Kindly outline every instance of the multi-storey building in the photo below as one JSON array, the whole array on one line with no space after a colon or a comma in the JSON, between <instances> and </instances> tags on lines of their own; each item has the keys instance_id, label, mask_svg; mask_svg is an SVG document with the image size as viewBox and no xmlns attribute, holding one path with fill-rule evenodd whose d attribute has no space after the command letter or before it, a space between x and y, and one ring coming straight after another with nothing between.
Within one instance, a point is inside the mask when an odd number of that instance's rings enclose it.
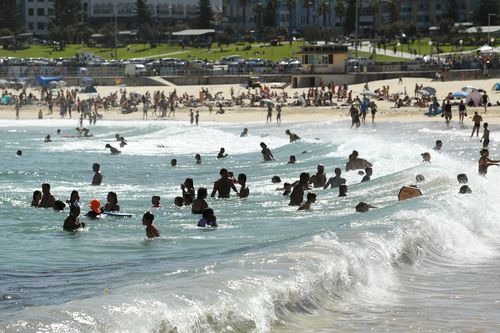
<instances>
[{"instance_id":1,"label":"multi-storey building","mask_svg":"<svg viewBox=\"0 0 500 333\"><path fill-rule=\"evenodd\" d=\"M43 35L47 33L49 28L50 18L53 14L54 0L24 0L24 6L22 6L24 13L24 19L26 31L34 33L38 35Z\"/></svg>"}]
</instances>

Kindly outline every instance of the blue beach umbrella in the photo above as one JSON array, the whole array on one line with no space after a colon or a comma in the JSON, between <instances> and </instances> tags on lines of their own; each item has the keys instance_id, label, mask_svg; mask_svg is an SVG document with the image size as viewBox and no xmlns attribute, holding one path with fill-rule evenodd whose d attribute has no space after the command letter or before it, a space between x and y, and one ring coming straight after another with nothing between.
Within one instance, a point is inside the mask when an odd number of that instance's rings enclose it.
<instances>
[{"instance_id":1,"label":"blue beach umbrella","mask_svg":"<svg viewBox=\"0 0 500 333\"><path fill-rule=\"evenodd\" d=\"M468 92L462 91L457 91L452 93L452 96L456 98L464 98L468 96Z\"/></svg>"}]
</instances>

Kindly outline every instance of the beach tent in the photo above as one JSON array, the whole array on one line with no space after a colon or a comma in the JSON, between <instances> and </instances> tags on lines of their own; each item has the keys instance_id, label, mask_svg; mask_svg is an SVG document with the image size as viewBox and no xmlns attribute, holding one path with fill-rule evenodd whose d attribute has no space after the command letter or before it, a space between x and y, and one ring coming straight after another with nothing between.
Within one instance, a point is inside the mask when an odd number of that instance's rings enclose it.
<instances>
[{"instance_id":1,"label":"beach tent","mask_svg":"<svg viewBox=\"0 0 500 333\"><path fill-rule=\"evenodd\" d=\"M479 106L482 96L483 95L476 91L470 93L469 94L466 98L466 102L468 105L471 100L472 100L475 106Z\"/></svg>"},{"instance_id":2,"label":"beach tent","mask_svg":"<svg viewBox=\"0 0 500 333\"><path fill-rule=\"evenodd\" d=\"M500 83L496 83L495 85L494 83L492 90L495 91L500 91Z\"/></svg>"},{"instance_id":3,"label":"beach tent","mask_svg":"<svg viewBox=\"0 0 500 333\"><path fill-rule=\"evenodd\" d=\"M457 91L452 93L452 96L456 98L463 98L468 96L469 94L468 92L462 91Z\"/></svg>"},{"instance_id":4,"label":"beach tent","mask_svg":"<svg viewBox=\"0 0 500 333\"><path fill-rule=\"evenodd\" d=\"M91 86L88 86L83 89L83 93L97 93L97 91L95 87Z\"/></svg>"},{"instance_id":5,"label":"beach tent","mask_svg":"<svg viewBox=\"0 0 500 333\"><path fill-rule=\"evenodd\" d=\"M469 86L462 87L461 90L468 93L474 92L478 92L479 90L478 88L468 85Z\"/></svg>"},{"instance_id":6,"label":"beach tent","mask_svg":"<svg viewBox=\"0 0 500 333\"><path fill-rule=\"evenodd\" d=\"M50 82L54 81L58 81L62 80L63 76L64 75L58 75L60 76L52 77L36 76L36 80L40 85L44 87L48 87L49 83Z\"/></svg>"}]
</instances>

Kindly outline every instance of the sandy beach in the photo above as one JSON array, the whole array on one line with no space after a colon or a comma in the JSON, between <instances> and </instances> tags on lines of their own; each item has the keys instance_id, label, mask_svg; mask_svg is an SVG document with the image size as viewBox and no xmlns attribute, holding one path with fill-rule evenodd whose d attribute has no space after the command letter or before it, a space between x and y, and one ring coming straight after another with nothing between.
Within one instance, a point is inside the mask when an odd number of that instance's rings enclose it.
<instances>
[{"instance_id":1,"label":"sandy beach","mask_svg":"<svg viewBox=\"0 0 500 333\"><path fill-rule=\"evenodd\" d=\"M486 120L492 123L500 123L500 106L495 104L500 100L500 93L492 90L493 85L500 80L497 78L482 80L438 82L427 78L403 78L402 84L396 79L369 82L369 89L372 91L389 85L390 94L397 93L403 94L407 92L408 96L413 97L416 84L436 88L436 96L440 102L451 92L459 91L462 87L469 86L485 90L488 94L493 107L489 107ZM349 106L338 103L338 106L306 107L284 106L283 111L283 122L294 122L336 120L349 119ZM225 115L217 115L214 110L211 114L206 106L196 108L200 113L200 123L207 121L213 122L240 123L263 122L266 117L266 107L241 107L237 106L225 108ZM429 117L424 115L428 108L408 107L396 108L393 101L377 100L378 110L376 121L398 120L411 121L439 121L441 117ZM142 94L159 90L167 92L177 90L178 95L187 94L197 97L202 86L177 86L173 87L157 86L124 87L114 86L97 86L97 90L100 96L106 96L121 89ZM36 119L41 108L45 119L60 119L57 106L49 116L47 106L34 105L20 108L20 119ZM122 115L120 108L111 108L110 112L98 111L103 114L103 120L142 120L142 108L137 112ZM230 96L230 89L233 88L236 96L246 88L239 85L212 85L203 87L213 94L220 92L226 97ZM150 114L149 119L189 121L189 107L181 107L176 112L175 118L161 118ZM15 119L15 112L13 106L0 106L0 119ZM352 96L358 96L363 90L364 84L350 85L348 89L353 91ZM296 89L287 88L285 90L290 97L307 92L307 88ZM471 119L475 111L484 112L483 107L469 107L467 118ZM27 88L27 93L32 92L36 97L40 95L39 87ZM456 117L451 121L456 121L458 117L458 110L455 106L453 110ZM281 88L275 90L281 93ZM9 92L20 93L9 90Z\"/></svg>"}]
</instances>

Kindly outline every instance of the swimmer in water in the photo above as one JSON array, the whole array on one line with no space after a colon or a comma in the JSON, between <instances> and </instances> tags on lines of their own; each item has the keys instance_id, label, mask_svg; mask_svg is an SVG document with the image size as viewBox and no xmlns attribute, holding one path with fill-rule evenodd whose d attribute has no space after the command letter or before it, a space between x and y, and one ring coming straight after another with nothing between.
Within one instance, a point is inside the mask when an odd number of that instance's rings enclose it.
<instances>
[{"instance_id":1,"label":"swimmer in water","mask_svg":"<svg viewBox=\"0 0 500 333\"><path fill-rule=\"evenodd\" d=\"M493 165L497 165L498 166L500 162L500 160L493 160L489 159L489 153L488 149L483 148L480 152L481 157L480 158L478 162L478 166L479 174L483 176L486 176L488 167Z\"/></svg>"},{"instance_id":2,"label":"swimmer in water","mask_svg":"<svg viewBox=\"0 0 500 333\"><path fill-rule=\"evenodd\" d=\"M71 210L73 206L79 206L80 196L79 197L79 192L75 190L73 190L70 195L70 199L66 201L70 207Z\"/></svg>"},{"instance_id":3,"label":"swimmer in water","mask_svg":"<svg viewBox=\"0 0 500 333\"><path fill-rule=\"evenodd\" d=\"M91 219L95 219L99 218L102 212L101 206L101 202L97 199L92 199L89 204L89 206L91 209L85 216Z\"/></svg>"},{"instance_id":4,"label":"swimmer in water","mask_svg":"<svg viewBox=\"0 0 500 333\"><path fill-rule=\"evenodd\" d=\"M47 135L44 140L45 143L48 143L52 142L50 135Z\"/></svg>"},{"instance_id":5,"label":"swimmer in water","mask_svg":"<svg viewBox=\"0 0 500 333\"><path fill-rule=\"evenodd\" d=\"M238 194L239 198L245 198L249 196L249 189L250 188L246 187L246 182L247 178L245 174L239 174L238 177L238 182L241 186L240 190Z\"/></svg>"},{"instance_id":6,"label":"swimmer in water","mask_svg":"<svg viewBox=\"0 0 500 333\"><path fill-rule=\"evenodd\" d=\"M120 207L118 204L117 194L114 192L109 192L107 195L107 202L104 207L104 210L107 211L111 211L116 212L120 211Z\"/></svg>"},{"instance_id":7,"label":"swimmer in water","mask_svg":"<svg viewBox=\"0 0 500 333\"><path fill-rule=\"evenodd\" d=\"M363 202L360 202L355 208L356 212L362 212L360 213L368 212L370 208L378 208L376 207L371 205Z\"/></svg>"},{"instance_id":8,"label":"swimmer in water","mask_svg":"<svg viewBox=\"0 0 500 333\"><path fill-rule=\"evenodd\" d=\"M323 188L326 189L329 187L333 188L338 187L346 183L346 179L341 177L341 172L342 172L340 168L335 168L334 173L335 171L335 176L330 178L326 183Z\"/></svg>"},{"instance_id":9,"label":"swimmer in water","mask_svg":"<svg viewBox=\"0 0 500 333\"><path fill-rule=\"evenodd\" d=\"M16 155L17 156L19 157L22 156L22 150L17 150Z\"/></svg>"},{"instance_id":10,"label":"swimmer in water","mask_svg":"<svg viewBox=\"0 0 500 333\"><path fill-rule=\"evenodd\" d=\"M422 153L421 155L423 159L423 162L426 162L431 163L431 157L430 153L426 152Z\"/></svg>"},{"instance_id":11,"label":"swimmer in water","mask_svg":"<svg viewBox=\"0 0 500 333\"><path fill-rule=\"evenodd\" d=\"M306 202L302 203L298 209L296 210L310 210L311 206L311 204L315 202L316 200L316 194L310 192L307 194L307 198Z\"/></svg>"},{"instance_id":12,"label":"swimmer in water","mask_svg":"<svg viewBox=\"0 0 500 333\"><path fill-rule=\"evenodd\" d=\"M339 189L339 193L338 197L345 197L347 194L348 189L346 185L344 184L343 184L338 187Z\"/></svg>"},{"instance_id":13,"label":"swimmer in water","mask_svg":"<svg viewBox=\"0 0 500 333\"><path fill-rule=\"evenodd\" d=\"M468 194L472 193L472 192L471 188L467 185L462 185L459 190L459 194Z\"/></svg>"},{"instance_id":14,"label":"swimmer in water","mask_svg":"<svg viewBox=\"0 0 500 333\"><path fill-rule=\"evenodd\" d=\"M196 154L195 156L196 164L202 164L202 162L200 154Z\"/></svg>"},{"instance_id":15,"label":"swimmer in water","mask_svg":"<svg viewBox=\"0 0 500 333\"><path fill-rule=\"evenodd\" d=\"M241 134L240 133L240 137L247 137L248 135L248 128L244 128Z\"/></svg>"},{"instance_id":16,"label":"swimmer in water","mask_svg":"<svg viewBox=\"0 0 500 333\"><path fill-rule=\"evenodd\" d=\"M96 163L94 163L92 167L94 174L91 185L97 186L101 185L102 181L102 175L100 172L100 164Z\"/></svg>"},{"instance_id":17,"label":"swimmer in water","mask_svg":"<svg viewBox=\"0 0 500 333\"><path fill-rule=\"evenodd\" d=\"M208 194L207 188L201 187L198 190L197 194L197 198L193 201L192 206L192 214L202 214L202 213L205 209L209 208L208 204L205 199L207 198Z\"/></svg>"},{"instance_id":18,"label":"swimmer in water","mask_svg":"<svg viewBox=\"0 0 500 333\"><path fill-rule=\"evenodd\" d=\"M222 159L228 156L227 152L225 155L225 148L221 147L219 152L217 156L217 159Z\"/></svg>"},{"instance_id":19,"label":"swimmer in water","mask_svg":"<svg viewBox=\"0 0 500 333\"><path fill-rule=\"evenodd\" d=\"M152 196L151 202L152 204L152 208L162 208L161 204L160 203L161 198L162 197L154 195L156 196Z\"/></svg>"},{"instance_id":20,"label":"swimmer in water","mask_svg":"<svg viewBox=\"0 0 500 333\"><path fill-rule=\"evenodd\" d=\"M113 147L109 144L106 144L105 148L109 148L112 155L117 155L121 153L122 152L117 149Z\"/></svg>"},{"instance_id":21,"label":"swimmer in water","mask_svg":"<svg viewBox=\"0 0 500 333\"><path fill-rule=\"evenodd\" d=\"M317 173L311 177L311 182L315 188L323 188L325 185L327 181L327 180L324 168L325 167L321 164L320 163L317 167Z\"/></svg>"},{"instance_id":22,"label":"swimmer in water","mask_svg":"<svg viewBox=\"0 0 500 333\"><path fill-rule=\"evenodd\" d=\"M35 207L38 208L40 207L40 203L42 196L42 192L38 190L35 190L33 193L31 205L31 207Z\"/></svg>"},{"instance_id":23,"label":"swimmer in water","mask_svg":"<svg viewBox=\"0 0 500 333\"><path fill-rule=\"evenodd\" d=\"M171 166L173 167L177 166L177 160L176 159L172 159L171 162Z\"/></svg>"},{"instance_id":24,"label":"swimmer in water","mask_svg":"<svg viewBox=\"0 0 500 333\"><path fill-rule=\"evenodd\" d=\"M192 178L186 178L184 182L181 186L183 201L184 205L191 205L195 198L195 194L194 183Z\"/></svg>"},{"instance_id":25,"label":"swimmer in water","mask_svg":"<svg viewBox=\"0 0 500 333\"><path fill-rule=\"evenodd\" d=\"M289 136L290 143L292 143L293 142L301 139L297 134L293 133L288 129L284 132Z\"/></svg>"},{"instance_id":26,"label":"swimmer in water","mask_svg":"<svg viewBox=\"0 0 500 333\"><path fill-rule=\"evenodd\" d=\"M299 206L301 205L303 201L304 191L305 188L308 188L308 184L310 179L310 177L309 173L304 172L300 174L300 178L298 182L294 187L290 195L290 200L289 205L292 206Z\"/></svg>"},{"instance_id":27,"label":"swimmer in water","mask_svg":"<svg viewBox=\"0 0 500 333\"><path fill-rule=\"evenodd\" d=\"M260 145L262 149L261 153L262 153L264 161L269 161L274 160L273 154L272 154L270 150L264 142L261 142Z\"/></svg>"},{"instance_id":28,"label":"swimmer in water","mask_svg":"<svg viewBox=\"0 0 500 333\"><path fill-rule=\"evenodd\" d=\"M66 231L74 231L81 228L85 227L85 223L80 221L79 219L80 213L80 207L78 206L71 206L69 216L65 219L64 223L63 228Z\"/></svg>"},{"instance_id":29,"label":"swimmer in water","mask_svg":"<svg viewBox=\"0 0 500 333\"><path fill-rule=\"evenodd\" d=\"M215 197L216 193L218 193L218 198L229 198L231 189L233 189L237 194L238 192L233 183L228 177L228 173L227 169L224 168L220 170L220 174L221 178L214 183L213 192L212 190L211 197Z\"/></svg>"},{"instance_id":30,"label":"swimmer in water","mask_svg":"<svg viewBox=\"0 0 500 333\"><path fill-rule=\"evenodd\" d=\"M202 218L198 221L197 226L200 227L216 227L218 226L216 221L217 221L216 217L214 214L213 210L209 208L206 208L202 213Z\"/></svg>"},{"instance_id":31,"label":"swimmer in water","mask_svg":"<svg viewBox=\"0 0 500 333\"><path fill-rule=\"evenodd\" d=\"M488 147L490 140L489 136L490 132L488 128L488 124L486 121L483 125L484 130L483 131L483 135L481 139L480 140L483 144L483 148L488 148Z\"/></svg>"},{"instance_id":32,"label":"swimmer in water","mask_svg":"<svg viewBox=\"0 0 500 333\"><path fill-rule=\"evenodd\" d=\"M123 148L126 144L127 146L127 143L125 139L123 138L125 137L121 137L120 140L120 145L119 143L120 147L121 147Z\"/></svg>"},{"instance_id":33,"label":"swimmer in water","mask_svg":"<svg viewBox=\"0 0 500 333\"><path fill-rule=\"evenodd\" d=\"M361 181L362 182L370 181L371 179L371 177L373 173L373 171L371 167L367 167L365 170L365 174Z\"/></svg>"},{"instance_id":34,"label":"swimmer in water","mask_svg":"<svg viewBox=\"0 0 500 333\"><path fill-rule=\"evenodd\" d=\"M153 224L154 219L154 215L149 212L146 212L143 216L142 220L142 224L146 227L145 231L146 235L149 239L160 237L160 231L157 226Z\"/></svg>"},{"instance_id":35,"label":"swimmer in water","mask_svg":"<svg viewBox=\"0 0 500 333\"><path fill-rule=\"evenodd\" d=\"M42 184L42 196L39 207L46 208L51 208L54 206L55 200L54 196L50 193L50 184L46 183Z\"/></svg>"},{"instance_id":36,"label":"swimmer in water","mask_svg":"<svg viewBox=\"0 0 500 333\"><path fill-rule=\"evenodd\" d=\"M437 140L435 144L435 148L434 146L433 149L438 151L441 152L442 146L443 144L441 140Z\"/></svg>"},{"instance_id":37,"label":"swimmer in water","mask_svg":"<svg viewBox=\"0 0 500 333\"><path fill-rule=\"evenodd\" d=\"M294 164L296 163L296 159L295 155L290 155L289 160L287 163L288 164Z\"/></svg>"}]
</instances>

